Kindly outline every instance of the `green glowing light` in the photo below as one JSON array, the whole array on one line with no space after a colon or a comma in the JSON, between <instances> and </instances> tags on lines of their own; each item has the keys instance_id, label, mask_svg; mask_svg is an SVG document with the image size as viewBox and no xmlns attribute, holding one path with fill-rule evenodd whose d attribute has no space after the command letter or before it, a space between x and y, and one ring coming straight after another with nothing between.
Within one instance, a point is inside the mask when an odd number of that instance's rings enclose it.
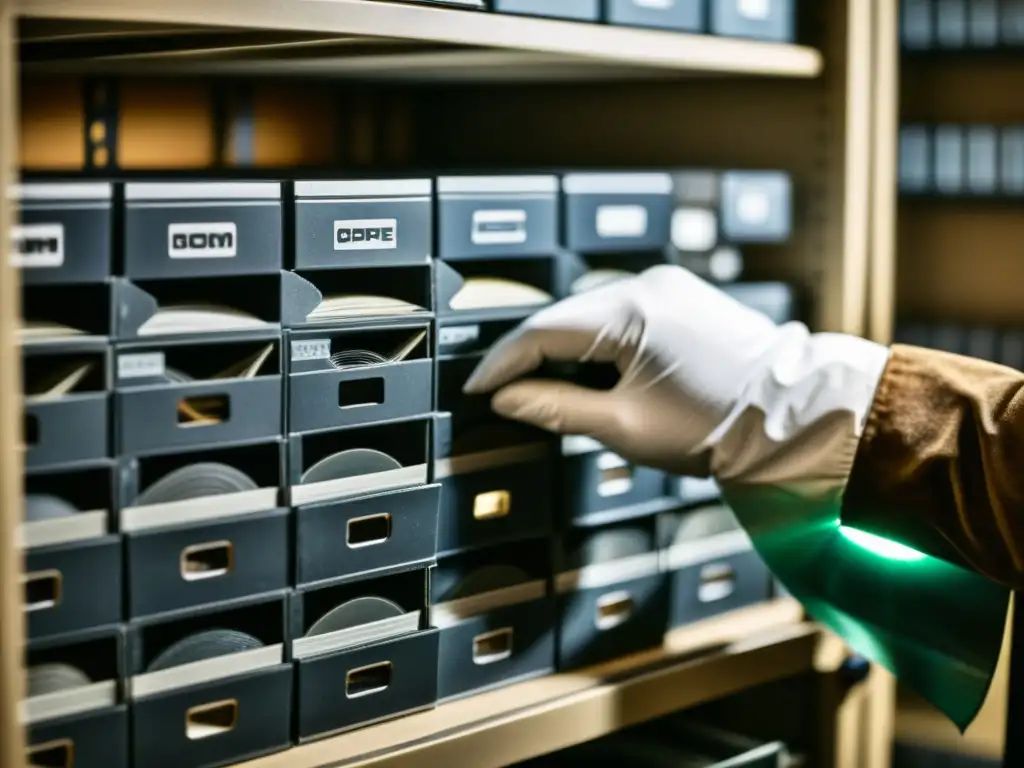
<instances>
[{"instance_id":1,"label":"green glowing light","mask_svg":"<svg viewBox=\"0 0 1024 768\"><path fill-rule=\"evenodd\" d=\"M910 562L924 560L927 556L923 553L894 541L847 526L840 526L840 531L848 540L878 556L892 560Z\"/></svg>"}]
</instances>

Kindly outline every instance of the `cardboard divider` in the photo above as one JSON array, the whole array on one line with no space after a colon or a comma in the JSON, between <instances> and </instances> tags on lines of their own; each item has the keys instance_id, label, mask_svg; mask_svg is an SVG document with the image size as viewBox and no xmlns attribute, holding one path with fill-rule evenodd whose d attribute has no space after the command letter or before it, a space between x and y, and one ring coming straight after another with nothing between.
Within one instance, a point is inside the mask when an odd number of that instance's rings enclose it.
<instances>
[{"instance_id":1,"label":"cardboard divider","mask_svg":"<svg viewBox=\"0 0 1024 768\"><path fill-rule=\"evenodd\" d=\"M117 310L117 337L122 340L175 337L190 334L211 334L245 331L260 336L275 331L281 320L280 273L270 275L219 277L212 277L201 280L164 280L134 281L118 277L113 283ZM188 312L199 311L215 313L206 322L181 325L181 310Z\"/></svg>"},{"instance_id":2,"label":"cardboard divider","mask_svg":"<svg viewBox=\"0 0 1024 768\"><path fill-rule=\"evenodd\" d=\"M493 259L460 261L454 264L439 261L435 266L437 313L446 326L458 318L459 322L498 320L526 317L554 300L558 287L558 259L554 256L507 260ZM510 302L504 296L509 287L535 292Z\"/></svg>"},{"instance_id":3,"label":"cardboard divider","mask_svg":"<svg viewBox=\"0 0 1024 768\"><path fill-rule=\"evenodd\" d=\"M397 318L422 316L432 312L431 269L429 264L412 267L404 266L383 270L367 268L328 270L299 270L282 273L282 291L283 325L292 328L313 327L331 324L362 323L393 317ZM393 301L405 303L394 306Z\"/></svg>"}]
</instances>

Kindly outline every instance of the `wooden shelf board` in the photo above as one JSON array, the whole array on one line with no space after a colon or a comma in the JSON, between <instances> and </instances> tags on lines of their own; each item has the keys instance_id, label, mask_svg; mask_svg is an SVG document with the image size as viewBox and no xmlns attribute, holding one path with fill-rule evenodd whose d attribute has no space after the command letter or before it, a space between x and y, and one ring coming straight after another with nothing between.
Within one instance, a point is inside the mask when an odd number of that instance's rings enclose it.
<instances>
[{"instance_id":1,"label":"wooden shelf board","mask_svg":"<svg viewBox=\"0 0 1024 768\"><path fill-rule=\"evenodd\" d=\"M1021 325L1024 321L1018 287L1024 279L1024 217L1010 205L1000 204L945 205L945 201L902 200L899 205L897 280L897 311L906 317L942 318L968 323L991 323L999 325Z\"/></svg>"},{"instance_id":2,"label":"wooden shelf board","mask_svg":"<svg viewBox=\"0 0 1024 768\"><path fill-rule=\"evenodd\" d=\"M265 55L242 58L207 57L145 57L129 56L93 59L25 63L22 68L28 74L45 75L80 74L167 77L197 76L254 77L302 77L394 83L496 83L679 80L695 73L667 68L640 67L602 61L586 61L553 54L495 49L452 50L335 56L312 55L308 57L283 59Z\"/></svg>"},{"instance_id":3,"label":"wooden shelf board","mask_svg":"<svg viewBox=\"0 0 1024 768\"><path fill-rule=\"evenodd\" d=\"M815 625L804 621L801 607L792 599L783 599L741 610L669 633L662 648L578 672L553 675L443 704L436 709L336 736L242 764L235 768L320 768L342 766L349 768L403 768L410 765L435 765L450 768L497 768L581 743L627 727L757 685L811 671L820 657L822 641L830 639Z\"/></svg>"},{"instance_id":4,"label":"wooden shelf board","mask_svg":"<svg viewBox=\"0 0 1024 768\"><path fill-rule=\"evenodd\" d=\"M183 26L194 25L208 35L210 27L259 31L265 51L250 45L245 60L232 60L234 47L247 48L244 36L221 48L197 44L192 50L176 50L172 56L136 53L89 58L90 69L116 69L132 61L133 71L236 74L245 73L358 74L361 78L386 66L390 77L402 72L414 76L447 75L451 69L463 73L484 66L494 70L520 69L523 77L579 76L583 72L614 70L663 75L667 73L757 75L798 78L813 78L823 70L821 53L805 46L525 17L369 0L174 0L18 0L19 13L26 19L77 20L90 24L87 31L92 38L103 36L95 21L114 22L121 31L126 23L172 24L179 34ZM378 60L371 66L352 63L356 56L280 57L279 43L266 43L267 32L314 33L323 37L312 47L329 44L332 37L386 39L429 45L472 49L466 55L446 58L437 63L401 52L390 66ZM71 66L69 59L62 62L32 62L36 70ZM107 36L115 53L118 35ZM61 36L73 35L73 29L64 27ZM134 65L145 62L143 71Z\"/></svg>"},{"instance_id":5,"label":"wooden shelf board","mask_svg":"<svg viewBox=\"0 0 1024 768\"><path fill-rule=\"evenodd\" d=\"M1020 99L1006 98L1007 94L1024 92L1024 70L1019 61L1007 56L988 59L978 58L946 58L934 60L903 60L900 79L900 108L902 121L1008 124L1024 122L1024 104Z\"/></svg>"}]
</instances>

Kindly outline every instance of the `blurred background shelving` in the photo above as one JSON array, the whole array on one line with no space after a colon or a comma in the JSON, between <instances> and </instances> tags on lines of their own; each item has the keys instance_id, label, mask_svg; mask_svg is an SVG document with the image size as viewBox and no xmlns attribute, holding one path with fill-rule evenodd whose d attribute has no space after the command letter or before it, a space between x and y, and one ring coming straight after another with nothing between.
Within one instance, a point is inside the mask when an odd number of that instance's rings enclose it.
<instances>
[{"instance_id":1,"label":"blurred background shelving","mask_svg":"<svg viewBox=\"0 0 1024 768\"><path fill-rule=\"evenodd\" d=\"M662 170L684 168L784 170L793 181L793 232L785 242L744 245L744 280L785 282L795 287L814 329L878 335L877 270L872 261L881 244L880 149L892 148L875 101L895 81L882 65L894 0L827 0L799 3L793 39L767 40L510 15L440 3L400 3L377 0L3 0L0 33L0 186L7 189L18 172L34 179L366 178L455 173L521 173L537 169ZM842 768L883 768L891 762L892 679L875 668L863 680L846 665L847 649L806 619L793 601L781 598L672 632L662 648L599 666L534 680L254 760L252 767L427 764L497 766L526 761L700 704L699 716L736 724L763 741L783 738L811 765ZM22 479L18 274L6 257L0 267L0 517L1 765L18 768L26 756L17 712L22 695L22 555L13 545L22 513ZM7 195L0 197L0 229L7 230L16 214Z\"/></svg>"},{"instance_id":2,"label":"blurred background shelving","mask_svg":"<svg viewBox=\"0 0 1024 768\"><path fill-rule=\"evenodd\" d=\"M884 77L899 85L880 96L876 111L879 138L875 157L874 240L872 255L870 331L878 340L902 342L971 355L1020 369L1024 362L1016 353L1018 331L1024 320L1018 289L1024 244L1024 200L1017 177L1024 168L1018 147L1024 107L1013 95L1024 87L1024 5L1013 0L896 0L885 4L878 64ZM993 766L1001 764L1005 736L1009 661L1008 636L990 694L976 722L963 736L918 696L902 688L899 693L896 724L898 761L911 767L936 765Z\"/></svg>"}]
</instances>

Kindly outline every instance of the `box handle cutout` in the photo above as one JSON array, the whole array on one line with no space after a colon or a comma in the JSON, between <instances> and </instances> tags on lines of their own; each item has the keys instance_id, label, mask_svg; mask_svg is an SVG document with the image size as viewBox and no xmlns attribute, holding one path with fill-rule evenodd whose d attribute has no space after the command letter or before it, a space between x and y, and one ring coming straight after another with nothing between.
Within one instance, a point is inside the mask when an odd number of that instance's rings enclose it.
<instances>
[{"instance_id":1,"label":"box handle cutout","mask_svg":"<svg viewBox=\"0 0 1024 768\"><path fill-rule=\"evenodd\" d=\"M634 607L634 600L628 591L617 591L600 596L596 603L596 614L595 623L598 629L604 631L622 625L632 616Z\"/></svg>"},{"instance_id":2,"label":"box handle cutout","mask_svg":"<svg viewBox=\"0 0 1024 768\"><path fill-rule=\"evenodd\" d=\"M346 675L346 698L356 698L381 692L390 687L393 667L392 662L387 661L351 670Z\"/></svg>"},{"instance_id":3,"label":"box handle cutout","mask_svg":"<svg viewBox=\"0 0 1024 768\"><path fill-rule=\"evenodd\" d=\"M597 466L600 473L597 488L598 495L602 497L609 497L622 495L628 493L632 490L634 481L634 468L624 459L616 454L609 452L604 452L597 458Z\"/></svg>"},{"instance_id":4,"label":"box handle cutout","mask_svg":"<svg viewBox=\"0 0 1024 768\"><path fill-rule=\"evenodd\" d=\"M478 494L474 499L473 508L473 518L479 520L488 520L506 517L511 511L511 494L506 489Z\"/></svg>"},{"instance_id":5,"label":"box handle cutout","mask_svg":"<svg viewBox=\"0 0 1024 768\"><path fill-rule=\"evenodd\" d=\"M182 551L179 559L181 578L186 581L197 581L214 578L226 575L234 570L234 550L232 542L225 540L187 546Z\"/></svg>"},{"instance_id":6,"label":"box handle cutout","mask_svg":"<svg viewBox=\"0 0 1024 768\"><path fill-rule=\"evenodd\" d=\"M29 612L51 609L60 604L62 597L62 590L63 578L61 572L54 569L25 574L23 578L25 593L25 610Z\"/></svg>"},{"instance_id":7,"label":"box handle cutout","mask_svg":"<svg viewBox=\"0 0 1024 768\"><path fill-rule=\"evenodd\" d=\"M643 237L648 231L648 211L643 205L603 205L598 207L596 214L595 228L598 235L601 239L616 238L636 238Z\"/></svg>"},{"instance_id":8,"label":"box handle cutout","mask_svg":"<svg viewBox=\"0 0 1024 768\"><path fill-rule=\"evenodd\" d=\"M473 662L477 665L486 665L502 661L510 657L513 651L513 628L507 627L477 635L473 640Z\"/></svg>"},{"instance_id":9,"label":"box handle cutout","mask_svg":"<svg viewBox=\"0 0 1024 768\"><path fill-rule=\"evenodd\" d=\"M225 422L230 419L230 402L227 395L205 395L186 397L179 400L177 406L177 423L179 427L188 428L210 426Z\"/></svg>"},{"instance_id":10,"label":"box handle cutout","mask_svg":"<svg viewBox=\"0 0 1024 768\"><path fill-rule=\"evenodd\" d=\"M185 721L186 736L190 740L200 740L228 733L236 727L238 720L238 701L234 699L228 699L189 708L186 712Z\"/></svg>"},{"instance_id":11,"label":"box handle cutout","mask_svg":"<svg viewBox=\"0 0 1024 768\"><path fill-rule=\"evenodd\" d=\"M379 405L384 402L385 392L385 386L383 377L371 378L340 382L338 392L338 403L340 408L344 409L365 407Z\"/></svg>"},{"instance_id":12,"label":"box handle cutout","mask_svg":"<svg viewBox=\"0 0 1024 768\"><path fill-rule=\"evenodd\" d=\"M29 746L26 750L26 763L29 768L74 768L74 744L69 738L47 742L42 744Z\"/></svg>"},{"instance_id":13,"label":"box handle cutout","mask_svg":"<svg viewBox=\"0 0 1024 768\"><path fill-rule=\"evenodd\" d=\"M23 442L26 448L34 447L40 443L40 432L39 421L36 415L32 414L26 413L23 420Z\"/></svg>"},{"instance_id":14,"label":"box handle cutout","mask_svg":"<svg viewBox=\"0 0 1024 768\"><path fill-rule=\"evenodd\" d=\"M349 521L347 527L347 544L349 548L355 548L378 545L384 543L391 537L392 529L392 518L389 513L380 514L355 518Z\"/></svg>"},{"instance_id":15,"label":"box handle cutout","mask_svg":"<svg viewBox=\"0 0 1024 768\"><path fill-rule=\"evenodd\" d=\"M700 584L698 588L698 599L703 603L715 602L727 598L735 591L736 581L735 573L732 567L723 563L712 563L702 567L700 573Z\"/></svg>"}]
</instances>

